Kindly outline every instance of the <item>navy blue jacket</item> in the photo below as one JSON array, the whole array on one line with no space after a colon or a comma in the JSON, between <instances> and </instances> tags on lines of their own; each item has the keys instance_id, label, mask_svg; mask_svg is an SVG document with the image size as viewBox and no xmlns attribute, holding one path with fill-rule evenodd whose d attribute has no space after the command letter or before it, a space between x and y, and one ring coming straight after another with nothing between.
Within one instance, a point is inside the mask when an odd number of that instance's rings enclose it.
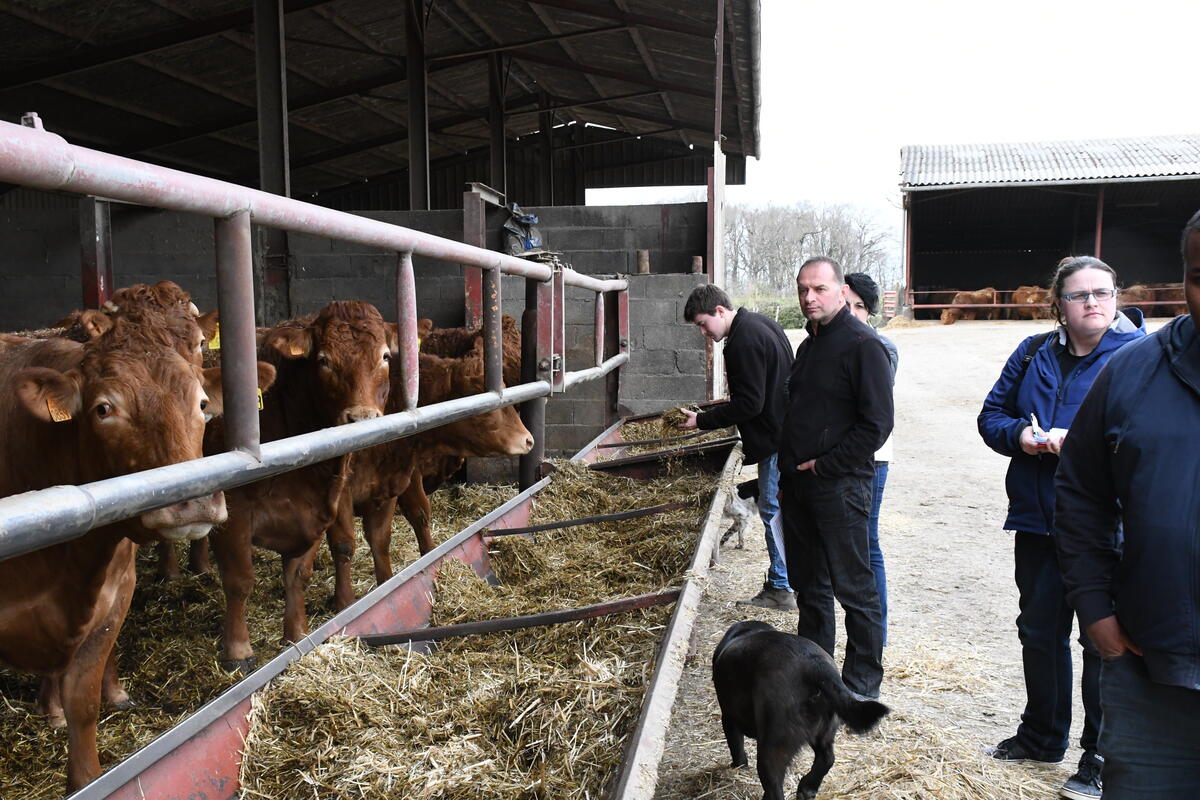
<instances>
[{"instance_id":1,"label":"navy blue jacket","mask_svg":"<svg viewBox=\"0 0 1200 800\"><path fill-rule=\"evenodd\" d=\"M1019 443L1022 430L1030 424L1030 414L1034 413L1043 429L1070 428L1080 404L1099 372L1114 352L1132 340L1146 336L1142 315L1138 309L1128 308L1118 313L1115 327L1107 331L1092 353L1085 357L1065 376L1061 375L1056 348L1064 339L1052 336L1039 347L1029 365L1016 395L1015 409L1006 406L1005 402L1018 375L1029 339L1045 338L1045 334L1038 334L1023 341L1011 355L983 405L977 421L979 432L986 444L1000 454L1011 458L1006 477L1006 489L1009 501L1004 530L1052 534L1055 503L1054 478L1059 459L1053 454L1029 455L1022 450Z\"/></svg>"},{"instance_id":2,"label":"navy blue jacket","mask_svg":"<svg viewBox=\"0 0 1200 800\"><path fill-rule=\"evenodd\" d=\"M1114 355L1086 399L1065 442L1057 482L1056 544L1068 599L1085 626L1113 614L1143 653L1149 676L1158 682L1200 691L1200 340L1193 317L1185 315Z\"/></svg>"}]
</instances>

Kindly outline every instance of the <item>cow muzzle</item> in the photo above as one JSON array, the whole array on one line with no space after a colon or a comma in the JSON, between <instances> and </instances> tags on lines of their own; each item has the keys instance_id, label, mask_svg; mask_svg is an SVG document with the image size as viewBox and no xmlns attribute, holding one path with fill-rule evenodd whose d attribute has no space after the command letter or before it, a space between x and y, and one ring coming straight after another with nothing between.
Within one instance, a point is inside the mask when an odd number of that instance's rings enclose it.
<instances>
[{"instance_id":1,"label":"cow muzzle","mask_svg":"<svg viewBox=\"0 0 1200 800\"><path fill-rule=\"evenodd\" d=\"M535 443L532 435L526 430L523 435L514 436L510 444L508 451L508 455L523 455L528 454L532 450Z\"/></svg>"},{"instance_id":2,"label":"cow muzzle","mask_svg":"<svg viewBox=\"0 0 1200 800\"><path fill-rule=\"evenodd\" d=\"M202 538L208 534L213 526L225 522L228 516L223 491L210 495L189 500L141 515L141 523L165 540L172 541L192 540Z\"/></svg>"},{"instance_id":3,"label":"cow muzzle","mask_svg":"<svg viewBox=\"0 0 1200 800\"><path fill-rule=\"evenodd\" d=\"M339 416L337 424L346 424L365 420L378 418L382 416L381 412L378 408L371 406L355 406L344 410Z\"/></svg>"}]
</instances>

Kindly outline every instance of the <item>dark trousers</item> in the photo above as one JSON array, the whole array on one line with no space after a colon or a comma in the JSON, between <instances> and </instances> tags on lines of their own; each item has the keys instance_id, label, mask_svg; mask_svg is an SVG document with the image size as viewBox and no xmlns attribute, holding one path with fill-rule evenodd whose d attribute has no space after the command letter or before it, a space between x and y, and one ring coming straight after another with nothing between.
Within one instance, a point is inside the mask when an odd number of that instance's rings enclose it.
<instances>
[{"instance_id":1,"label":"dark trousers","mask_svg":"<svg viewBox=\"0 0 1200 800\"><path fill-rule=\"evenodd\" d=\"M873 572L880 601L884 647L887 643L887 627L888 610L886 580L886 570L882 551L880 546L878 525L882 500L889 471L888 462L876 462L875 463L875 476L873 482L873 500L869 523L870 564Z\"/></svg>"},{"instance_id":2,"label":"dark trousers","mask_svg":"<svg viewBox=\"0 0 1200 800\"><path fill-rule=\"evenodd\" d=\"M1072 711L1073 675L1071 636L1074 612L1067 602L1052 536L1018 531L1015 535L1015 575L1020 597L1017 625L1021 646L1027 701L1017 733L1018 742L1044 757L1060 757L1068 746ZM1096 751L1101 718L1100 685L1101 659L1082 629L1079 640L1083 648L1082 698L1084 709L1084 724L1079 744L1085 750Z\"/></svg>"},{"instance_id":3,"label":"dark trousers","mask_svg":"<svg viewBox=\"0 0 1200 800\"><path fill-rule=\"evenodd\" d=\"M1200 797L1200 691L1157 683L1150 679L1142 659L1131 653L1102 664L1101 689L1104 715L1100 741L1101 752L1104 757L1104 800L1177 800Z\"/></svg>"},{"instance_id":4,"label":"dark trousers","mask_svg":"<svg viewBox=\"0 0 1200 800\"><path fill-rule=\"evenodd\" d=\"M872 502L872 477L821 478L807 471L781 475L781 501L785 551L789 581L795 592L798 606L798 635L812 640L832 656L836 639L834 598L845 610L847 641L842 677L849 689L865 696L878 696L882 679L882 627L879 598L869 558L868 523Z\"/></svg>"}]
</instances>

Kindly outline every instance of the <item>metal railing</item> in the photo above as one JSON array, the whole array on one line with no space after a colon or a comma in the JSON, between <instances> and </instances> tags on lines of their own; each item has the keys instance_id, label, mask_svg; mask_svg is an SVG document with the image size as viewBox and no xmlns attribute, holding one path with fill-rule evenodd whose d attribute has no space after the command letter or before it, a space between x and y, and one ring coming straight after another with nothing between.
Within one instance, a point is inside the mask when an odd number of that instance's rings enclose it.
<instances>
[{"instance_id":1,"label":"metal railing","mask_svg":"<svg viewBox=\"0 0 1200 800\"><path fill-rule=\"evenodd\" d=\"M628 284L622 279L600 279L565 268L553 268L398 226L199 176L70 145L59 136L40 129L0 122L0 181L38 189L92 195L169 210L214 217L218 303L222 329L222 372L228 453L71 487L52 487L0 499L0 560L75 538L95 527L226 488L230 488L515 403L539 404L551 393L609 373L628 361ZM397 252L396 292L405 411L378 418L259 444L251 234L253 224L377 247ZM496 310L485 315L485 393L417 408L418 358L413 254L483 269L486 285L496 288L488 304ZM595 367L575 372L565 370L564 296L567 285L598 292L596 330L603 334L605 297L614 297L620 312L620 351L604 359L599 348ZM531 379L517 387L501 388L501 332L499 274L525 277L534 335L536 358ZM545 432L531 429L537 444L534 456L540 460Z\"/></svg>"}]
</instances>

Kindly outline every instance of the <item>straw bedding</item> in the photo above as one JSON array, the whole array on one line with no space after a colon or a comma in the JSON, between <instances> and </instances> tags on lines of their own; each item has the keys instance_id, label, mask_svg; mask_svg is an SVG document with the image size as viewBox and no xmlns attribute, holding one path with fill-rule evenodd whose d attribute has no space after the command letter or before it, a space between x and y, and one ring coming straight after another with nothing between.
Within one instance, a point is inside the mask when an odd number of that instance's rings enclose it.
<instances>
[{"instance_id":1,"label":"straw bedding","mask_svg":"<svg viewBox=\"0 0 1200 800\"><path fill-rule=\"evenodd\" d=\"M635 723L669 608L659 607L556 626L443 641L429 656L389 647L373 653L353 641L330 642L290 669L257 701L242 771L247 797L598 798L618 770L624 739ZM503 584L491 587L458 561L444 564L436 582L432 624L439 625L585 605L663 588L681 582L712 490L711 476L692 474L640 482L591 472L581 465L559 461L553 483L536 496L534 522L613 512L682 499L697 503L677 512L614 523L596 524L537 534L536 541L515 537L493 540L493 567Z\"/></svg>"},{"instance_id":2,"label":"straw bedding","mask_svg":"<svg viewBox=\"0 0 1200 800\"><path fill-rule=\"evenodd\" d=\"M699 410L693 406L683 406L670 409L662 413L659 417L639 422L629 422L621 427L621 438L626 441L641 441L663 439L679 439L677 442L668 441L657 444L634 445L625 449L623 455L638 455L680 447L691 446L736 434L735 428L728 428L706 431L682 430L677 427L686 419L682 412L683 407L693 411ZM608 457L616 457L616 447L608 452ZM691 436L697 433L702 435Z\"/></svg>"}]
</instances>

